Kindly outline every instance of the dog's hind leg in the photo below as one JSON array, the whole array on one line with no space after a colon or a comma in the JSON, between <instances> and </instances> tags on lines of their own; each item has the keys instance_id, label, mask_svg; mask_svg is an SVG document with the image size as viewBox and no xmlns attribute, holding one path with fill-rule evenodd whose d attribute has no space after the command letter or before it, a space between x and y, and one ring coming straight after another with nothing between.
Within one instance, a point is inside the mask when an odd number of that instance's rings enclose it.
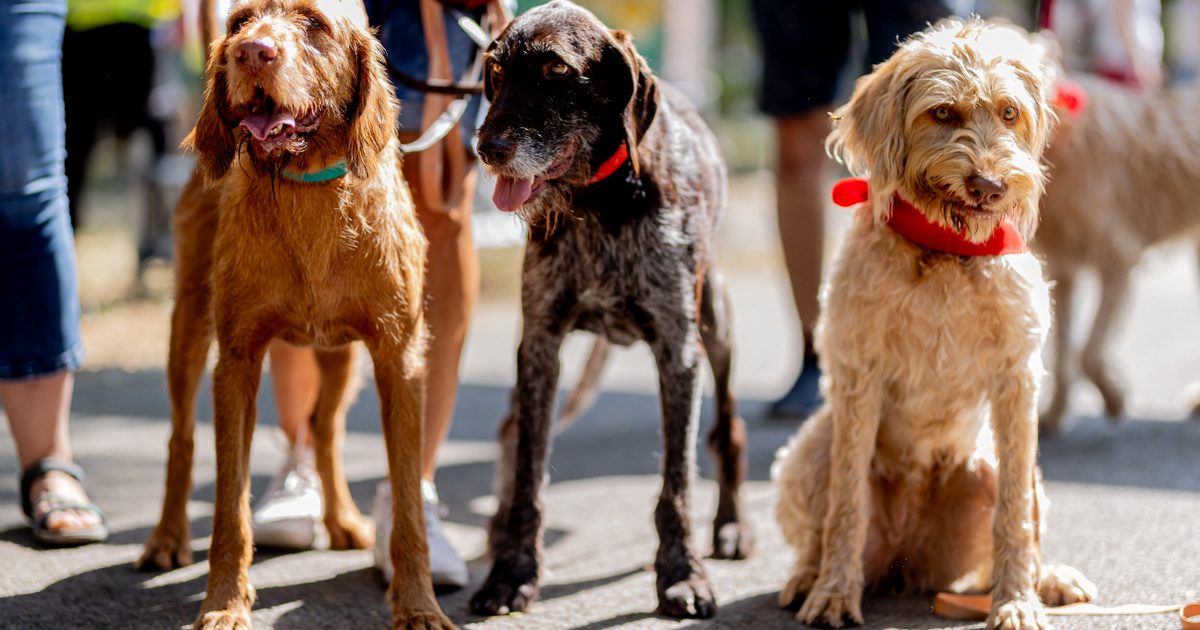
<instances>
[{"instance_id":1,"label":"dog's hind leg","mask_svg":"<svg viewBox=\"0 0 1200 630\"><path fill-rule=\"evenodd\" d=\"M498 489L508 494L500 497L500 509L492 520L489 539L493 565L485 582L470 600L470 611L483 615L505 614L527 610L538 597L542 546L543 507L540 492L546 473L553 409L559 371L558 355L567 323L556 318L548 331L527 309L525 313L525 329L518 353L518 373L512 417L502 429L502 464L498 472L509 477L497 480Z\"/></svg>"},{"instance_id":2,"label":"dog's hind leg","mask_svg":"<svg viewBox=\"0 0 1200 630\"><path fill-rule=\"evenodd\" d=\"M1054 307L1054 315L1052 329L1050 333L1053 339L1053 390L1047 410L1042 414L1039 424L1042 430L1051 434L1060 432L1069 403L1071 390L1075 373L1074 366L1075 357L1071 351L1071 326L1075 285L1075 269L1061 269L1048 265L1047 269L1055 285L1053 293Z\"/></svg>"},{"instance_id":3,"label":"dog's hind leg","mask_svg":"<svg viewBox=\"0 0 1200 630\"><path fill-rule=\"evenodd\" d=\"M689 511L690 480L694 479L696 436L698 430L701 384L698 332L692 322L672 326L658 326L659 336L652 345L658 369L663 423L662 487L655 513L655 522L660 541L655 563L659 613L672 617L709 618L716 614L717 608L703 564L691 548L691 529Z\"/></svg>"},{"instance_id":4,"label":"dog's hind leg","mask_svg":"<svg viewBox=\"0 0 1200 630\"><path fill-rule=\"evenodd\" d=\"M191 563L190 530L186 509L191 487L196 398L213 333L210 311L212 247L217 218L214 193L204 188L202 176L195 173L182 194L176 214L175 236L176 284L176 301L172 314L167 371L168 390L171 403L171 424L165 492L160 520L144 545L144 550L136 565L142 569L156 568L166 570Z\"/></svg>"},{"instance_id":5,"label":"dog's hind leg","mask_svg":"<svg viewBox=\"0 0 1200 630\"><path fill-rule=\"evenodd\" d=\"M1127 299L1130 282L1130 269L1122 269L1114 272L1101 271L1101 297L1089 337L1081 354L1081 367L1084 374L1095 384L1103 399L1107 416L1113 421L1119 420L1124 412L1124 394L1121 387L1111 373L1105 357L1111 336Z\"/></svg>"},{"instance_id":6,"label":"dog's hind leg","mask_svg":"<svg viewBox=\"0 0 1200 630\"><path fill-rule=\"evenodd\" d=\"M347 344L333 349L317 349L316 357L320 372L320 388L316 405L311 420L317 468L321 480L324 499L324 523L330 535L330 547L334 549L360 549L369 547L373 539L373 525L359 512L350 494L343 467L343 452L346 413L357 393L359 386L355 365L355 345Z\"/></svg>"},{"instance_id":7,"label":"dog's hind leg","mask_svg":"<svg viewBox=\"0 0 1200 630\"><path fill-rule=\"evenodd\" d=\"M719 486L718 506L713 525L713 558L745 559L753 552L754 539L752 529L743 516L740 488L747 475L747 451L745 422L736 413L736 400L730 386L732 351L730 302L723 278L718 272L711 270L703 286L701 312L701 334L708 359L714 375L716 406L716 423L707 438L709 448L715 460Z\"/></svg>"}]
</instances>

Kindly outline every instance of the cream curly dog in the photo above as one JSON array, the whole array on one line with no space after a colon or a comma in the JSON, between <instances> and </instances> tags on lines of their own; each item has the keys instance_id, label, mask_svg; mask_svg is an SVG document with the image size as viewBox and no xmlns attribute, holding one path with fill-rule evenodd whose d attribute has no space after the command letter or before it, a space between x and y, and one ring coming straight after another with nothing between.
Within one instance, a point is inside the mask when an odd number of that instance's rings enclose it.
<instances>
[{"instance_id":1,"label":"cream curly dog","mask_svg":"<svg viewBox=\"0 0 1200 630\"><path fill-rule=\"evenodd\" d=\"M832 155L870 182L869 198L858 210L831 278L823 290L817 345L823 364L825 405L778 454L773 471L779 491L778 516L785 538L799 552L794 572L779 596L783 607L803 601L796 618L804 623L835 626L862 622L861 599L865 585L924 590L984 591L990 587L993 599L989 628L1046 628L1044 606L1092 599L1095 586L1067 566L1040 570L1039 537L1045 505L1036 468L1038 387L1043 375L1041 350L1050 323L1048 289L1038 260L1030 253L964 256L917 245L889 227L894 199L902 199L923 224L957 231L966 245L987 243L1002 226L1019 241L1033 232L1045 179L1042 156L1055 117L1049 103L1056 72L1046 43L1015 28L974 21L948 20L908 39L891 58L858 82L850 102L835 113L836 127L826 143Z\"/></svg>"}]
</instances>

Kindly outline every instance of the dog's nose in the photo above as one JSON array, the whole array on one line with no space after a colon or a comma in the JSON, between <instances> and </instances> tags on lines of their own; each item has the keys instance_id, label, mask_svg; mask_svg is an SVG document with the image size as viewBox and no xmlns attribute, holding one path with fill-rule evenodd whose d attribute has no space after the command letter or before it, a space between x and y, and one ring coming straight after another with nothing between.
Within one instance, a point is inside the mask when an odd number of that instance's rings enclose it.
<instances>
[{"instance_id":1,"label":"dog's nose","mask_svg":"<svg viewBox=\"0 0 1200 630\"><path fill-rule=\"evenodd\" d=\"M273 41L269 38L260 38L242 42L236 47L235 56L237 62L255 71L259 70L276 59L278 55L278 51Z\"/></svg>"},{"instance_id":2,"label":"dog's nose","mask_svg":"<svg viewBox=\"0 0 1200 630\"><path fill-rule=\"evenodd\" d=\"M1007 190L1007 186L1001 181L995 178L976 174L967 179L966 186L968 193L975 202L980 203L994 203L1000 200Z\"/></svg>"},{"instance_id":3,"label":"dog's nose","mask_svg":"<svg viewBox=\"0 0 1200 630\"><path fill-rule=\"evenodd\" d=\"M499 134L490 134L480 139L478 150L481 155L484 162L493 166L499 166L508 162L513 156L515 149L515 143L511 140Z\"/></svg>"}]
</instances>

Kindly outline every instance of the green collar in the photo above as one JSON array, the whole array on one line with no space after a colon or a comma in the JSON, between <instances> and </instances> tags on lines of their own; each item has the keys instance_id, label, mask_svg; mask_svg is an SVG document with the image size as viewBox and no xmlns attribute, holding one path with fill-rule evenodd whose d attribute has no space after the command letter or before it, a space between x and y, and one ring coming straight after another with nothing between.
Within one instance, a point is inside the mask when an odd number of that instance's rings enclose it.
<instances>
[{"instance_id":1,"label":"green collar","mask_svg":"<svg viewBox=\"0 0 1200 630\"><path fill-rule=\"evenodd\" d=\"M283 170L283 176L293 181L305 183L316 183L328 181L344 176L347 172L347 166L344 160L315 172L298 172L287 170Z\"/></svg>"}]
</instances>

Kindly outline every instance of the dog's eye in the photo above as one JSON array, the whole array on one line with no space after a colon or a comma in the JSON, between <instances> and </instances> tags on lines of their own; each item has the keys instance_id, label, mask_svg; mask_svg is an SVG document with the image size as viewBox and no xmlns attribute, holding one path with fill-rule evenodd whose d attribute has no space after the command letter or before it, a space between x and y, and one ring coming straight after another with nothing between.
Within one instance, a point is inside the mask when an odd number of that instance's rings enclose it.
<instances>
[{"instance_id":1,"label":"dog's eye","mask_svg":"<svg viewBox=\"0 0 1200 630\"><path fill-rule=\"evenodd\" d=\"M932 111L937 120L945 122L952 120L954 118L954 114L950 107L946 106L939 106Z\"/></svg>"},{"instance_id":2,"label":"dog's eye","mask_svg":"<svg viewBox=\"0 0 1200 630\"><path fill-rule=\"evenodd\" d=\"M1002 117L1005 122L1011 123L1016 121L1018 117L1019 113L1016 107L1009 105L1002 110Z\"/></svg>"},{"instance_id":3,"label":"dog's eye","mask_svg":"<svg viewBox=\"0 0 1200 630\"><path fill-rule=\"evenodd\" d=\"M498 62L491 62L489 65L489 69L493 76L493 78L499 78L503 73L502 65Z\"/></svg>"},{"instance_id":4,"label":"dog's eye","mask_svg":"<svg viewBox=\"0 0 1200 630\"><path fill-rule=\"evenodd\" d=\"M547 78L561 78L571 74L571 68L566 64L562 62L550 62L544 68L544 73Z\"/></svg>"}]
</instances>

